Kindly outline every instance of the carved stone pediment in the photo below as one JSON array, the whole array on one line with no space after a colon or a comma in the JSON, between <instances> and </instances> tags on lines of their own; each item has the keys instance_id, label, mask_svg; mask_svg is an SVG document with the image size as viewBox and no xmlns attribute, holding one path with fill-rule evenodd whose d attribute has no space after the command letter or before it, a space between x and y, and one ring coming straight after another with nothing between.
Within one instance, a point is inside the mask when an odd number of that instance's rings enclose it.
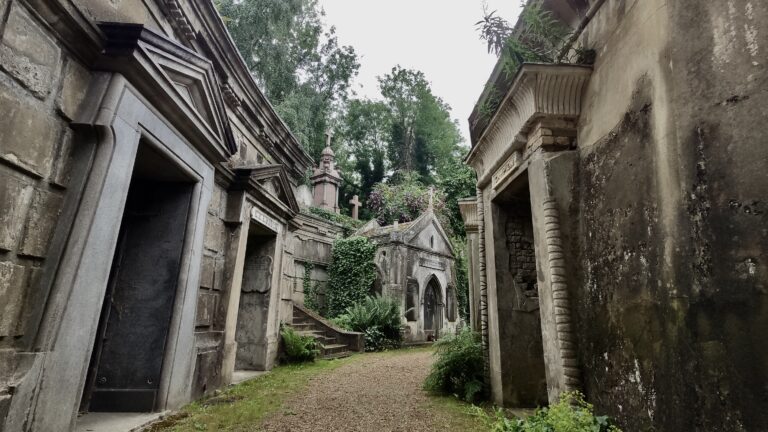
<instances>
[{"instance_id":1,"label":"carved stone pediment","mask_svg":"<svg viewBox=\"0 0 768 432\"><path fill-rule=\"evenodd\" d=\"M556 64L523 64L496 112L468 156L466 162L477 170L479 185L486 184L499 167L506 162L515 166L515 158L510 156L515 152L520 150L532 125L538 120L546 118L553 118L569 120L577 119L581 113L582 95L592 73L591 66ZM513 170L508 168L506 175Z\"/></svg>"},{"instance_id":2,"label":"carved stone pediment","mask_svg":"<svg viewBox=\"0 0 768 432\"><path fill-rule=\"evenodd\" d=\"M100 23L100 27L106 36L105 49L106 58L98 66L102 69L122 73L169 121L211 160L224 161L238 149L226 115L225 106L212 63L194 51L140 24L110 23Z\"/></svg>"},{"instance_id":3,"label":"carved stone pediment","mask_svg":"<svg viewBox=\"0 0 768 432\"><path fill-rule=\"evenodd\" d=\"M234 190L244 190L254 192L258 190L265 192L278 200L285 206L297 214L300 210L295 195L289 181L289 177L283 165L277 164L270 165L244 165L231 168L235 174L235 178L231 188Z\"/></svg>"}]
</instances>

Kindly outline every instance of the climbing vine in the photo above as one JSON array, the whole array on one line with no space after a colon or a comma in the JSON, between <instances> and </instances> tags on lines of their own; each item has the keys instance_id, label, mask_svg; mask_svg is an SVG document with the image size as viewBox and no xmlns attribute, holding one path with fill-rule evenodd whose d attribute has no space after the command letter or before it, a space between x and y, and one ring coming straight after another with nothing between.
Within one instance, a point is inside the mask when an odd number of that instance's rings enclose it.
<instances>
[{"instance_id":1,"label":"climbing vine","mask_svg":"<svg viewBox=\"0 0 768 432\"><path fill-rule=\"evenodd\" d=\"M320 312L320 306L318 296L318 287L316 284L312 284L311 275L314 265L310 263L304 263L304 272L302 285L304 296L304 305L308 308L315 311Z\"/></svg>"},{"instance_id":2,"label":"climbing vine","mask_svg":"<svg viewBox=\"0 0 768 432\"><path fill-rule=\"evenodd\" d=\"M333 245L331 263L329 269L329 280L325 293L325 302L326 316L335 317L344 312L346 308L364 300L376 278L376 271L374 260L377 245L368 238L359 236L354 236L344 239L337 239Z\"/></svg>"}]
</instances>

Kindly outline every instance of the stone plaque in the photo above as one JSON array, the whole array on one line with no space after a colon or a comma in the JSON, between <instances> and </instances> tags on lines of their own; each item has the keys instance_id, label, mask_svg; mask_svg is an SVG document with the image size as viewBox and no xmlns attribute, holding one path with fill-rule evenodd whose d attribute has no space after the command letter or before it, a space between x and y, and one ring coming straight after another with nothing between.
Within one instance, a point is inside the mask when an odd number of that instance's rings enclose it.
<instances>
[{"instance_id":1,"label":"stone plaque","mask_svg":"<svg viewBox=\"0 0 768 432\"><path fill-rule=\"evenodd\" d=\"M247 293L254 292L263 294L269 291L271 287L272 269L272 258L268 256L259 256L246 261L242 286L242 291Z\"/></svg>"},{"instance_id":2,"label":"stone plaque","mask_svg":"<svg viewBox=\"0 0 768 432\"><path fill-rule=\"evenodd\" d=\"M419 266L438 270L445 270L445 265L442 261L426 258L420 258L419 262Z\"/></svg>"}]
</instances>

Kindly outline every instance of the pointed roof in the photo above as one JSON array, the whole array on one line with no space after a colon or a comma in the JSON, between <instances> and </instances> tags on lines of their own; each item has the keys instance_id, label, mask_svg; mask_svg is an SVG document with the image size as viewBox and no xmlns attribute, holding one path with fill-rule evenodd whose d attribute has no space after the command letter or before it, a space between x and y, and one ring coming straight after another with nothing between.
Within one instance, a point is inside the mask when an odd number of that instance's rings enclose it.
<instances>
[{"instance_id":1,"label":"pointed roof","mask_svg":"<svg viewBox=\"0 0 768 432\"><path fill-rule=\"evenodd\" d=\"M355 234L377 239L376 240L381 243L399 242L408 244L413 242L423 230L430 226L434 226L438 234L444 241L447 245L452 255L455 255L452 244L448 236L444 230L439 220L431 207L430 207L417 218L410 222L400 223L384 226L380 226L375 219L369 222L358 230Z\"/></svg>"}]
</instances>

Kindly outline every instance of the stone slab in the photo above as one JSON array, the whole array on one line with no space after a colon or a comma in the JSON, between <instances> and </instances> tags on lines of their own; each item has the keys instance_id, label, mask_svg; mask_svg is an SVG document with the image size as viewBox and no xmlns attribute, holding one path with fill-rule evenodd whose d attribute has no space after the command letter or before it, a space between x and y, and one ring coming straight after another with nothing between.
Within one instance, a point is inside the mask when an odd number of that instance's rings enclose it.
<instances>
[{"instance_id":1,"label":"stone slab","mask_svg":"<svg viewBox=\"0 0 768 432\"><path fill-rule=\"evenodd\" d=\"M0 207L0 250L10 251L15 249L18 243L23 226L23 222L31 195L32 191L32 187L11 176L4 175L0 174L0 203L3 203Z\"/></svg>"},{"instance_id":2,"label":"stone slab","mask_svg":"<svg viewBox=\"0 0 768 432\"><path fill-rule=\"evenodd\" d=\"M46 256L49 243L60 213L63 199L57 194L37 189L34 192L31 205L27 219L27 224L21 248L20 253L24 255L38 257L42 258Z\"/></svg>"},{"instance_id":3,"label":"stone slab","mask_svg":"<svg viewBox=\"0 0 768 432\"><path fill-rule=\"evenodd\" d=\"M0 44L0 66L38 97L45 98L54 87L58 73L58 67L61 55L59 47L43 32L41 28L18 3L12 5L8 20Z\"/></svg>"},{"instance_id":4,"label":"stone slab","mask_svg":"<svg viewBox=\"0 0 768 432\"><path fill-rule=\"evenodd\" d=\"M201 292L198 296L198 300L195 324L198 327L210 326L212 324L215 313L218 295L211 293Z\"/></svg>"},{"instance_id":5,"label":"stone slab","mask_svg":"<svg viewBox=\"0 0 768 432\"><path fill-rule=\"evenodd\" d=\"M70 59L64 68L62 80L62 87L56 101L58 110L67 118L71 120L74 119L82 101L84 100L91 78L90 72L75 61Z\"/></svg>"},{"instance_id":6,"label":"stone slab","mask_svg":"<svg viewBox=\"0 0 768 432\"><path fill-rule=\"evenodd\" d=\"M6 86L0 86L0 144L0 158L28 173L32 174L38 177L47 177L50 173L55 145L58 134L58 124L54 117L42 103L32 98L15 94L13 90Z\"/></svg>"},{"instance_id":7,"label":"stone slab","mask_svg":"<svg viewBox=\"0 0 768 432\"><path fill-rule=\"evenodd\" d=\"M7 262L0 262L0 337L14 336L18 336L19 320L22 312L25 295L27 289L26 284L26 268L22 266Z\"/></svg>"}]
</instances>

